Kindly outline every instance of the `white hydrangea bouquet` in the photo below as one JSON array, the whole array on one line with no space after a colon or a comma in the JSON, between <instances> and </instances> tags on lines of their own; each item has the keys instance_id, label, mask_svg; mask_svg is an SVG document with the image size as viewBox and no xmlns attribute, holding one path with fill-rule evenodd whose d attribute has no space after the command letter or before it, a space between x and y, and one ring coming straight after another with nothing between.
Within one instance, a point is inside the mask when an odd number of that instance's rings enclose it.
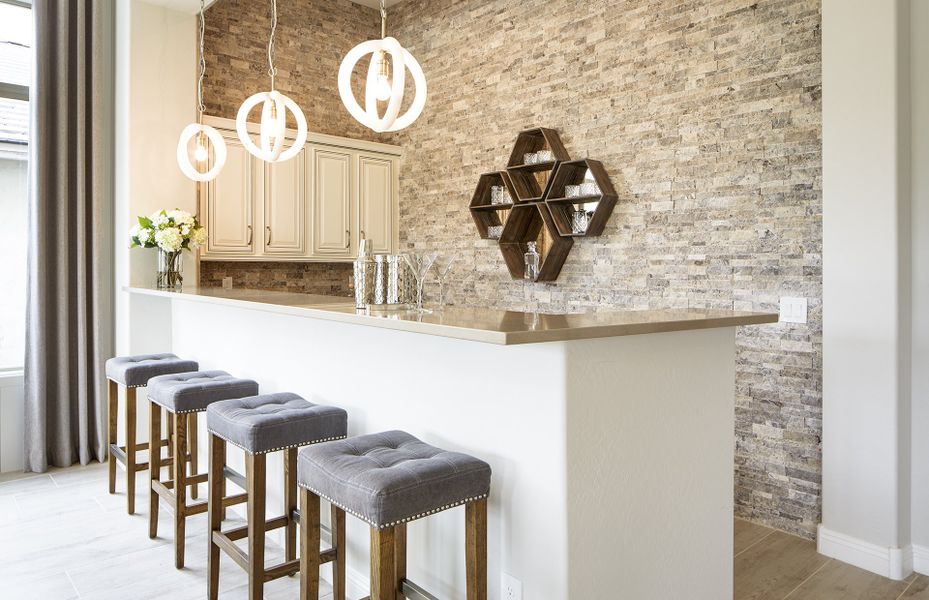
<instances>
[{"instance_id":1,"label":"white hydrangea bouquet","mask_svg":"<svg viewBox=\"0 0 929 600\"><path fill-rule=\"evenodd\" d=\"M193 250L203 245L207 238L206 230L198 222L196 217L187 212L176 209L174 210L160 210L147 217L138 217L138 224L132 227L130 233L131 247L158 248L157 288L162 289L180 289L183 280L182 269L183 265L182 254L184 250Z\"/></svg>"}]
</instances>

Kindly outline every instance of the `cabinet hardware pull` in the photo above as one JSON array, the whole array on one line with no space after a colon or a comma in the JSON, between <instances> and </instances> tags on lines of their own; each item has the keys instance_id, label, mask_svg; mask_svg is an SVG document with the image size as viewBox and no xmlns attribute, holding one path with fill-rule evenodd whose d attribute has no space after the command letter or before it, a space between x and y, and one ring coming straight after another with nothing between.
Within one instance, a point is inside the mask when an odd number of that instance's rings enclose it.
<instances>
[{"instance_id":1,"label":"cabinet hardware pull","mask_svg":"<svg viewBox=\"0 0 929 600\"><path fill-rule=\"evenodd\" d=\"M252 226L248 224L247 229L247 235L248 233L247 241L247 245L251 245L252 244L253 236Z\"/></svg>"},{"instance_id":2,"label":"cabinet hardware pull","mask_svg":"<svg viewBox=\"0 0 929 600\"><path fill-rule=\"evenodd\" d=\"M347 238L346 246L345 247L346 249L350 248L351 244L351 235L350 230L346 230Z\"/></svg>"},{"instance_id":3,"label":"cabinet hardware pull","mask_svg":"<svg viewBox=\"0 0 929 600\"><path fill-rule=\"evenodd\" d=\"M366 234L364 230L360 230L360 233L361 239L366 239Z\"/></svg>"},{"instance_id":4,"label":"cabinet hardware pull","mask_svg":"<svg viewBox=\"0 0 929 600\"><path fill-rule=\"evenodd\" d=\"M268 226L266 226L266 234L267 232L266 241L266 245L270 247L271 241L271 228Z\"/></svg>"}]
</instances>

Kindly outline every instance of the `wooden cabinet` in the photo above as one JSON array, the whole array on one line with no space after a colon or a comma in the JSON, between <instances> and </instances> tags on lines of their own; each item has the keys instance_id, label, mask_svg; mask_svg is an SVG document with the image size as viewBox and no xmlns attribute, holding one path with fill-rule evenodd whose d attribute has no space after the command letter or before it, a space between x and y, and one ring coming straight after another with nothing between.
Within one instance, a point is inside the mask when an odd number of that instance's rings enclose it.
<instances>
[{"instance_id":1,"label":"wooden cabinet","mask_svg":"<svg viewBox=\"0 0 929 600\"><path fill-rule=\"evenodd\" d=\"M263 253L268 255L300 257L306 254L307 247L306 222L306 164L304 158L305 149L299 156L292 160L273 164L265 164L265 172L263 238Z\"/></svg>"},{"instance_id":2,"label":"wooden cabinet","mask_svg":"<svg viewBox=\"0 0 929 600\"><path fill-rule=\"evenodd\" d=\"M351 153L315 147L311 149L310 163L314 178L312 197L312 208L313 253L318 256L337 258L351 258L356 250L352 249L353 233L352 219L354 190L352 184L353 157Z\"/></svg>"},{"instance_id":3,"label":"wooden cabinet","mask_svg":"<svg viewBox=\"0 0 929 600\"><path fill-rule=\"evenodd\" d=\"M217 178L201 186L201 219L210 234L204 253L224 257L253 255L255 249L254 238L254 215L256 186L260 186L261 173L255 167L256 159L249 154L235 136L224 134L228 152L227 160L225 166Z\"/></svg>"},{"instance_id":4,"label":"wooden cabinet","mask_svg":"<svg viewBox=\"0 0 929 600\"><path fill-rule=\"evenodd\" d=\"M369 154L358 154L359 218L359 236L369 240L373 251L379 253L390 253L396 246L394 239L396 213L393 209L392 199L398 194L394 187L394 163L391 159Z\"/></svg>"},{"instance_id":5,"label":"wooden cabinet","mask_svg":"<svg viewBox=\"0 0 929 600\"><path fill-rule=\"evenodd\" d=\"M396 146L310 133L309 141L300 154L290 161L269 164L248 154L236 137L234 121L207 117L204 122L217 128L226 140L228 151L227 163L216 180L200 185L200 220L207 228L209 239L199 256L204 260L322 261L333 262L353 260L356 255L358 243L362 236L370 240L375 252L396 252L398 244L398 209L400 149Z\"/></svg>"}]
</instances>

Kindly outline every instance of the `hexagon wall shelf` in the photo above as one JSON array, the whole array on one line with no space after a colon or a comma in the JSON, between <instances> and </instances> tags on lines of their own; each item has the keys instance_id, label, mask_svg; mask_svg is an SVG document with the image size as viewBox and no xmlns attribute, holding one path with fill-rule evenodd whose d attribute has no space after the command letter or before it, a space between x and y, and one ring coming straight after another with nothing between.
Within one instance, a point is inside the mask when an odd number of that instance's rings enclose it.
<instances>
[{"instance_id":1,"label":"hexagon wall shelf","mask_svg":"<svg viewBox=\"0 0 929 600\"><path fill-rule=\"evenodd\" d=\"M538 281L556 281L576 237L591 237L601 235L619 197L602 164L593 159L571 160L555 129L535 128L518 133L505 171L486 172L480 176L469 209L481 238L489 240L488 227L503 225L499 247L513 279L522 279L524 274L524 255L531 241L537 242L542 260ZM566 186L579 184L589 179L588 172L601 191L595 196L566 198ZM595 203L586 233L575 234L572 230L574 211ZM548 149L553 153L554 161L523 165L523 155ZM493 205L491 201L492 186L506 186L514 203Z\"/></svg>"},{"instance_id":2,"label":"hexagon wall shelf","mask_svg":"<svg viewBox=\"0 0 929 600\"><path fill-rule=\"evenodd\" d=\"M601 235L606 223L614 208L617 200L617 194L602 164L598 161L589 159L562 162L553 176L545 201L548 205L559 234L570 237L589 237ZM588 171L600 190L600 194L566 198L566 185L578 185L587 180ZM573 233L572 225L574 214L580 204L580 210L586 210L589 204L595 204L585 233Z\"/></svg>"}]
</instances>

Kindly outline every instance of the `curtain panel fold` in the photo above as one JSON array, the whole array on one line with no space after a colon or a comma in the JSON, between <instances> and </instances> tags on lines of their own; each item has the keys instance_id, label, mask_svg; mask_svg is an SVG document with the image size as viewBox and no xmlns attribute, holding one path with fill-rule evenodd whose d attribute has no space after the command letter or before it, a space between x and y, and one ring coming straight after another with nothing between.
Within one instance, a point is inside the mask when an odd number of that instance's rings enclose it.
<instances>
[{"instance_id":1,"label":"curtain panel fold","mask_svg":"<svg viewBox=\"0 0 929 600\"><path fill-rule=\"evenodd\" d=\"M113 180L114 0L44 0L33 3L36 65L31 93L31 180L28 241L28 287L25 380L25 470L43 472L51 465L64 466L106 458L106 389L103 364L113 351Z\"/></svg>"}]
</instances>

